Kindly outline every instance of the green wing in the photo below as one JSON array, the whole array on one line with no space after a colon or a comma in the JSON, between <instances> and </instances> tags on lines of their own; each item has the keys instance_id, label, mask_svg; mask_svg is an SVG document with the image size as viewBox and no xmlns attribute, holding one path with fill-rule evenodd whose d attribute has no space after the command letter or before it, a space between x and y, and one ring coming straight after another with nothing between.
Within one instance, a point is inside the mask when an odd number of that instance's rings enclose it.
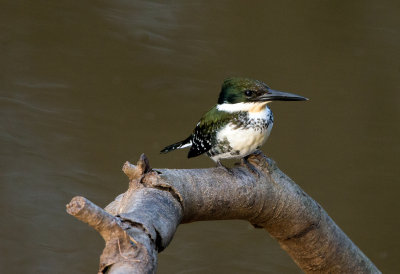
<instances>
[{"instance_id":1,"label":"green wing","mask_svg":"<svg viewBox=\"0 0 400 274\"><path fill-rule=\"evenodd\" d=\"M216 133L232 119L236 115L231 113L220 111L215 106L207 112L203 116L198 123L192 134L192 145L187 158L195 157L204 153L208 151L212 148L213 143L215 143Z\"/></svg>"}]
</instances>

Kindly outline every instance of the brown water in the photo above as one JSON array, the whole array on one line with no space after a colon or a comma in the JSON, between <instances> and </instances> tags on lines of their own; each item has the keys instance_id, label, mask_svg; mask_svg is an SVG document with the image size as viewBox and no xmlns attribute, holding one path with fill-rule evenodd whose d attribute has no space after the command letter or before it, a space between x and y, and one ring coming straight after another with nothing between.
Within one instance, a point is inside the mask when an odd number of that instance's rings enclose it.
<instances>
[{"instance_id":1,"label":"brown water","mask_svg":"<svg viewBox=\"0 0 400 274\"><path fill-rule=\"evenodd\" d=\"M2 0L0 12L0 195L0 265L4 273L95 273L104 242L95 231L65 213L65 205L74 195L83 195L103 207L127 188L127 180L120 170L124 160L136 161L142 152L146 153L154 167L195 168L214 166L206 156L188 160L185 151L160 156L159 151L163 146L186 137L202 114L215 103L222 80L231 75L251 77L265 81L274 88L294 92L312 99L308 102L279 102L272 105L275 116L275 125L270 138L262 150L323 206L345 232L386 274L400 271L399 209L400 103L400 7L399 1L250 1L215 1L211 2L187 1L64 1L30 1ZM172 244L160 255L159 273L299 273L298 268L265 231L254 229L244 221L197 222L180 226Z\"/></svg>"}]
</instances>

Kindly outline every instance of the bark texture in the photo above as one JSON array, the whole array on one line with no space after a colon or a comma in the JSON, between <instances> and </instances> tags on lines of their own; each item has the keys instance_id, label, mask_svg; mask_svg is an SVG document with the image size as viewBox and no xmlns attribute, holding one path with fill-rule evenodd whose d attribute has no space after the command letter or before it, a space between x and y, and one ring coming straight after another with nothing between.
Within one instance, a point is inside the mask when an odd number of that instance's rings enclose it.
<instances>
[{"instance_id":1,"label":"bark texture","mask_svg":"<svg viewBox=\"0 0 400 274\"><path fill-rule=\"evenodd\" d=\"M248 158L253 168L243 165L227 170L220 168L198 169L162 169L152 170L146 157L142 155L136 166L126 162L123 170L130 180L129 190L118 197L103 210L84 198L76 196L67 207L68 213L87 223L98 231L107 243L100 260L100 273L154 273L157 265L157 253L165 249L172 239L178 224L206 220L217 220L238 219L247 220L257 227L266 229L289 254L301 269L308 273L326 272L331 273L381 273L376 267L333 221L319 204L310 197L275 165L273 161L264 156L260 151Z\"/></svg>"}]
</instances>

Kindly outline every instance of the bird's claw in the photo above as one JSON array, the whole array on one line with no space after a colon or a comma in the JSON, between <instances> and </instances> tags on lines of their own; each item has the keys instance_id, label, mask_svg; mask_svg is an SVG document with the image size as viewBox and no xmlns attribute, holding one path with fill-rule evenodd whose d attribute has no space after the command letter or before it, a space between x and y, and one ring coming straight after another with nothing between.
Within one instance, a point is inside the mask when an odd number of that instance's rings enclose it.
<instances>
[{"instance_id":1,"label":"bird's claw","mask_svg":"<svg viewBox=\"0 0 400 274\"><path fill-rule=\"evenodd\" d=\"M241 159L241 164L242 166L246 166L250 171L251 172L255 174L256 175L260 176L260 171L252 164L248 161L248 156L245 157Z\"/></svg>"}]
</instances>

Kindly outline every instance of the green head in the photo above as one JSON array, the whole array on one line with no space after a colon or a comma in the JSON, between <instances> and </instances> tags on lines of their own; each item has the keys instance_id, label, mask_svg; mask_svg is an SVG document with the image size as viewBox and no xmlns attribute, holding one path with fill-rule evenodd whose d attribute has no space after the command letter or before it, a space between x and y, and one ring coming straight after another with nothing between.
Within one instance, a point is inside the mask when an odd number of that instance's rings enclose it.
<instances>
[{"instance_id":1,"label":"green head","mask_svg":"<svg viewBox=\"0 0 400 274\"><path fill-rule=\"evenodd\" d=\"M245 78L238 78L229 78L224 81L222 87L218 100L218 104L227 104L246 103L265 102L277 100L286 101L298 101L309 100L306 98L295 94L273 90L267 85L263 82L256 80Z\"/></svg>"}]
</instances>

